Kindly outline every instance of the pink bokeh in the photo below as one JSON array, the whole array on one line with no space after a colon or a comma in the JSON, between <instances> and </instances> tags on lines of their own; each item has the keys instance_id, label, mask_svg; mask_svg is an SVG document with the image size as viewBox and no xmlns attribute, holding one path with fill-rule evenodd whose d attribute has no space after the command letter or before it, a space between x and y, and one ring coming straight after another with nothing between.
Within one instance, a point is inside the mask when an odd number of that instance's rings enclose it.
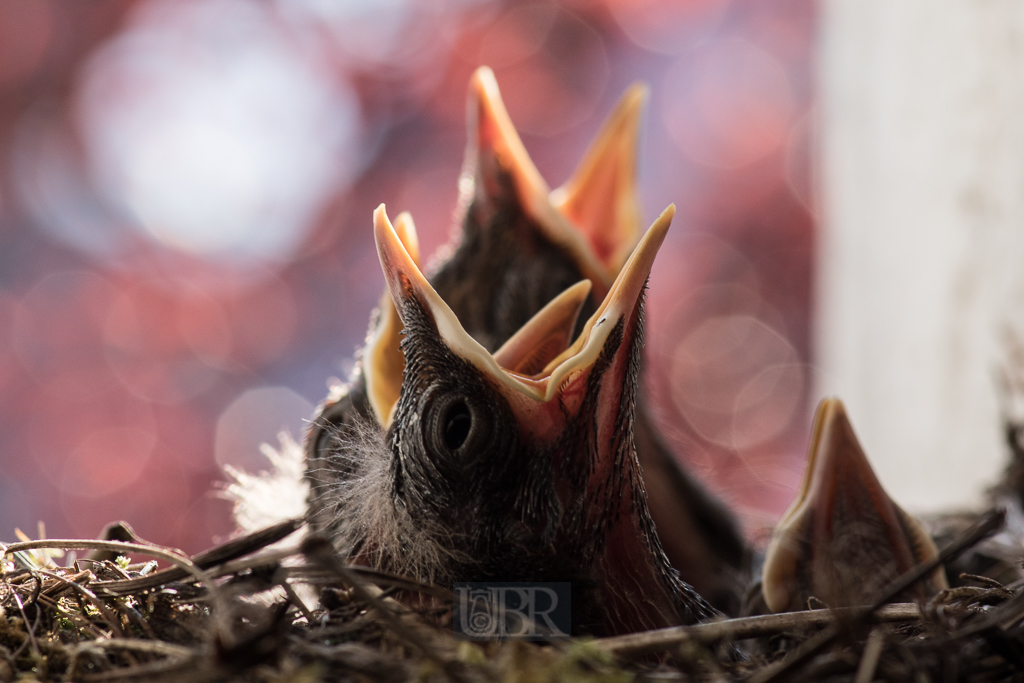
<instances>
[{"instance_id":1,"label":"pink bokeh","mask_svg":"<svg viewBox=\"0 0 1024 683\"><path fill-rule=\"evenodd\" d=\"M808 344L814 223L812 190L814 3L808 0L575 0L506 3L469 0L375 3L259 2L244 0L97 0L86 4L55 0L0 0L0 398L0 539L44 521L49 536L95 536L106 522L125 518L146 539L196 552L232 532L228 504L215 496L224 460L261 468L253 438L303 430L301 411L323 399L329 377L345 377L383 286L370 231L374 206L412 211L427 258L450 239L465 138L465 94L470 73L481 64L491 65L528 150L552 188L566 180L619 95L635 80L652 86L640 157L640 192L646 221L674 201L680 210L650 278L646 386L659 424L684 462L735 508L751 537L760 538L789 502L802 468L814 371Z\"/></svg>"}]
</instances>

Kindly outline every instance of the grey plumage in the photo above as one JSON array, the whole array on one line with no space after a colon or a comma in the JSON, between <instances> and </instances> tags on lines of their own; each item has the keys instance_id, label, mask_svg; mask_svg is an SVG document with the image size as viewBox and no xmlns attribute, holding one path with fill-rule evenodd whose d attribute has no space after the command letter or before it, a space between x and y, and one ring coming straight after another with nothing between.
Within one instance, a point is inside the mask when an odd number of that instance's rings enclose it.
<instances>
[{"instance_id":1,"label":"grey plumage","mask_svg":"<svg viewBox=\"0 0 1024 683\"><path fill-rule=\"evenodd\" d=\"M642 339L643 304L639 299L613 324L594 359L577 368L587 377L576 407L555 396L565 422L550 439L530 434L524 426L528 421L478 365L455 352L438 330L437 311L425 309L421 293L410 284L396 302L405 327L403 384L394 419L383 441L348 427L349 451L361 453L354 461L336 453L336 470L347 469L354 484L323 491L348 521L334 539L358 561L442 584L467 580L505 580L572 581L574 632L601 635L694 622L716 613L669 565L649 517L632 436ZM613 438L609 444L599 436L610 424ZM392 277L404 283L405 274Z\"/></svg>"},{"instance_id":2,"label":"grey plumage","mask_svg":"<svg viewBox=\"0 0 1024 683\"><path fill-rule=\"evenodd\" d=\"M551 240L549 228L523 204L522 173L509 171L508 162L472 133L461 187L461 239L448 260L438 266L430 279L436 290L453 310L467 332L489 350L495 350L544 305L570 285L591 274L574 251ZM735 613L750 561L744 541L727 509L685 472L661 440L640 401L634 435L641 467L652 484L651 511L675 567L719 608ZM322 405L306 440L307 474L311 484L310 515L314 526L337 536L347 523L335 497L329 495L354 477L352 445L375 419L367 396L366 377L357 371L345 393ZM594 300L585 303L581 323L595 308Z\"/></svg>"}]
</instances>

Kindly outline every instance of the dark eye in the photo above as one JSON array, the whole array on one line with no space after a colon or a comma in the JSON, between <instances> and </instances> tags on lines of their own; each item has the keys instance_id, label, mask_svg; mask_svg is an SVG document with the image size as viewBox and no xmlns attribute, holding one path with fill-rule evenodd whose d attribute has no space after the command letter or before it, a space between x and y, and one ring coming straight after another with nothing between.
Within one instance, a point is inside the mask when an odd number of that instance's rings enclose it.
<instances>
[{"instance_id":1,"label":"dark eye","mask_svg":"<svg viewBox=\"0 0 1024 683\"><path fill-rule=\"evenodd\" d=\"M482 400L474 400L469 396L459 393L445 395L439 392L428 398L425 412L426 418L423 423L424 436L431 451L437 454L457 454L461 457L475 458L483 453L490 446L493 419L491 411Z\"/></svg>"},{"instance_id":2,"label":"dark eye","mask_svg":"<svg viewBox=\"0 0 1024 683\"><path fill-rule=\"evenodd\" d=\"M444 441L449 450L456 451L464 444L470 435L473 423L472 416L468 407L464 402L458 401L450 407L449 411L444 421Z\"/></svg>"}]
</instances>

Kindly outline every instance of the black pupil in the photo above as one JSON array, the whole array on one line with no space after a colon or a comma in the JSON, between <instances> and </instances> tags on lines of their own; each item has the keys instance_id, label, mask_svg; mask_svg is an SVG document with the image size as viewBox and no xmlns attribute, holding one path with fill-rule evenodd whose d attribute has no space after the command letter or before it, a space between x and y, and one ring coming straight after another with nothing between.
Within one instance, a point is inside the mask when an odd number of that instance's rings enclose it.
<instances>
[{"instance_id":1,"label":"black pupil","mask_svg":"<svg viewBox=\"0 0 1024 683\"><path fill-rule=\"evenodd\" d=\"M469 435L472 424L472 419L468 408L465 404L460 402L452 408L448 415L445 426L444 438L446 446L451 450L458 450L465 442Z\"/></svg>"}]
</instances>

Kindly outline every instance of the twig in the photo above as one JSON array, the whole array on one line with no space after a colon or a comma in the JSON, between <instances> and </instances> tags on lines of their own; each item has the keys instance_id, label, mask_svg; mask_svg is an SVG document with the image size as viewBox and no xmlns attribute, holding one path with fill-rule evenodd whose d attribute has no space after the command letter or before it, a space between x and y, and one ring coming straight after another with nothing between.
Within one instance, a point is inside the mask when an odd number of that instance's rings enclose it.
<instances>
[{"instance_id":1,"label":"twig","mask_svg":"<svg viewBox=\"0 0 1024 683\"><path fill-rule=\"evenodd\" d=\"M97 541L66 539L54 539L50 540L37 540L13 544L6 546L0 558L7 555L28 550L44 548L65 549L89 549L108 550L125 554L132 552L164 559L204 583L209 583L209 577L186 556L176 551L170 551L160 547L115 541Z\"/></svg>"},{"instance_id":2,"label":"twig","mask_svg":"<svg viewBox=\"0 0 1024 683\"><path fill-rule=\"evenodd\" d=\"M623 658L637 657L671 649L686 642L712 643L723 640L735 641L767 636L794 629L803 629L833 624L837 620L847 619L854 609L847 608L834 610L815 610L736 618L688 626L674 627L595 640L595 645L605 651ZM920 619L921 613L917 605L912 603L885 605L872 618L877 623L912 621Z\"/></svg>"},{"instance_id":3,"label":"twig","mask_svg":"<svg viewBox=\"0 0 1024 683\"><path fill-rule=\"evenodd\" d=\"M272 576L271 581L282 588L288 599L303 615L309 624L314 623L315 617L288 581L287 572L283 567L278 567Z\"/></svg>"},{"instance_id":4,"label":"twig","mask_svg":"<svg viewBox=\"0 0 1024 683\"><path fill-rule=\"evenodd\" d=\"M982 615L977 619L950 635L947 639L951 642L956 640L981 634L991 629L996 628L1006 630L1018 623L1024 614L1024 593L1018 592L987 614Z\"/></svg>"},{"instance_id":5,"label":"twig","mask_svg":"<svg viewBox=\"0 0 1024 683\"><path fill-rule=\"evenodd\" d=\"M868 612L873 612L935 570L958 557L963 553L998 531L1004 526L1006 519L1006 509L1000 508L991 512L987 516L967 530L962 536L948 546L929 562L920 564L900 577L884 590L871 606Z\"/></svg>"},{"instance_id":6,"label":"twig","mask_svg":"<svg viewBox=\"0 0 1024 683\"><path fill-rule=\"evenodd\" d=\"M163 548L146 545L113 541L93 541L58 539L54 540L38 540L9 545L5 547L0 559L8 554L36 548L65 548L109 550L120 553L134 552L138 554L165 559L179 569L194 577L208 589L212 602L220 613L226 613L226 603L222 592L210 576L178 551L173 551ZM111 628L119 632L119 625L112 623Z\"/></svg>"},{"instance_id":7,"label":"twig","mask_svg":"<svg viewBox=\"0 0 1024 683\"><path fill-rule=\"evenodd\" d=\"M426 583L361 566L349 566L349 569L369 583L382 588L395 588L399 590L422 593L436 598L450 603L453 599L453 594L451 590L444 587ZM287 567L289 574L300 579L305 583L323 582L324 579L333 579L334 575L311 565L295 565Z\"/></svg>"},{"instance_id":8,"label":"twig","mask_svg":"<svg viewBox=\"0 0 1024 683\"><path fill-rule=\"evenodd\" d=\"M57 580L42 589L41 594L45 596L49 596L55 593L63 591L67 584L71 581L84 587L93 577L92 572L86 570L67 576L53 575ZM41 571L45 574L49 572Z\"/></svg>"},{"instance_id":9,"label":"twig","mask_svg":"<svg viewBox=\"0 0 1024 683\"><path fill-rule=\"evenodd\" d=\"M92 680L129 677L152 673L167 668L168 664L179 666L195 657L195 652L189 648L165 642L126 638L92 641L80 644L72 650L68 666L67 675L69 679L74 679L79 657L83 654L112 649L120 649L141 653L162 655L170 659L148 665L124 668L103 674L86 677Z\"/></svg>"},{"instance_id":10,"label":"twig","mask_svg":"<svg viewBox=\"0 0 1024 683\"><path fill-rule=\"evenodd\" d=\"M87 631L96 639L108 637L106 633L84 616L67 611L61 608L58 602L55 599L42 594L37 602L54 611L55 616L66 619L73 622L81 629Z\"/></svg>"},{"instance_id":11,"label":"twig","mask_svg":"<svg viewBox=\"0 0 1024 683\"><path fill-rule=\"evenodd\" d=\"M337 575L350 586L355 596L372 607L398 636L419 650L434 663L445 669L449 668L447 659L441 656L420 634L409 628L376 596L367 589L362 579L338 558L329 542L317 536L310 536L303 541L300 547L302 552L313 561Z\"/></svg>"},{"instance_id":12,"label":"twig","mask_svg":"<svg viewBox=\"0 0 1024 683\"><path fill-rule=\"evenodd\" d=\"M92 584L97 592L104 595L121 597L153 589L186 578L188 574L175 567L160 570L146 575L124 580L99 581ZM282 560L296 555L296 549L288 549L268 552L260 555L242 560L229 561L221 565L198 564L193 557L193 563L205 570L211 579L234 574L246 569L254 569L273 566Z\"/></svg>"},{"instance_id":13,"label":"twig","mask_svg":"<svg viewBox=\"0 0 1024 683\"><path fill-rule=\"evenodd\" d=\"M189 680L195 683L203 683L211 678L209 672L202 669L196 670L197 660L173 660L167 659L132 667L118 668L103 672L92 674L84 674L80 677L82 682L103 681L132 680L140 681L167 680L167 674L189 671Z\"/></svg>"},{"instance_id":14,"label":"twig","mask_svg":"<svg viewBox=\"0 0 1024 683\"><path fill-rule=\"evenodd\" d=\"M81 651L116 649L121 649L150 654L157 654L169 657L187 658L193 655L194 651L190 648L163 641L127 638L118 638L105 640L89 641L77 646L76 650Z\"/></svg>"},{"instance_id":15,"label":"twig","mask_svg":"<svg viewBox=\"0 0 1024 683\"><path fill-rule=\"evenodd\" d=\"M72 580L64 578L52 572L46 570L38 569L36 572L54 579L75 590L87 599L93 606L103 617L109 625L114 634L120 638L125 636L118 619L114 613L110 611L104 603L90 590L84 586Z\"/></svg>"},{"instance_id":16,"label":"twig","mask_svg":"<svg viewBox=\"0 0 1024 683\"><path fill-rule=\"evenodd\" d=\"M285 538L303 526L306 522L301 519L291 519L228 542L192 557L191 564L204 570L220 565L250 554ZM178 566L164 569L130 580L96 582L94 586L98 593L120 596L160 587L168 583L185 578L190 572ZM296 554L294 548L282 551L276 551L275 556L285 557Z\"/></svg>"},{"instance_id":17,"label":"twig","mask_svg":"<svg viewBox=\"0 0 1024 683\"><path fill-rule=\"evenodd\" d=\"M854 683L870 683L874 678L878 663L884 647L885 642L886 632L883 628L874 628L869 636L860 660L854 681Z\"/></svg>"},{"instance_id":18,"label":"twig","mask_svg":"<svg viewBox=\"0 0 1024 683\"><path fill-rule=\"evenodd\" d=\"M40 652L37 641L34 634L35 629L38 627L41 610L37 608L35 623L29 627L29 621L19 594L15 591L13 595L17 604L26 628L27 638L27 642L30 643L34 657L39 658ZM15 659L22 649L20 647L18 651L14 653Z\"/></svg>"}]
</instances>

